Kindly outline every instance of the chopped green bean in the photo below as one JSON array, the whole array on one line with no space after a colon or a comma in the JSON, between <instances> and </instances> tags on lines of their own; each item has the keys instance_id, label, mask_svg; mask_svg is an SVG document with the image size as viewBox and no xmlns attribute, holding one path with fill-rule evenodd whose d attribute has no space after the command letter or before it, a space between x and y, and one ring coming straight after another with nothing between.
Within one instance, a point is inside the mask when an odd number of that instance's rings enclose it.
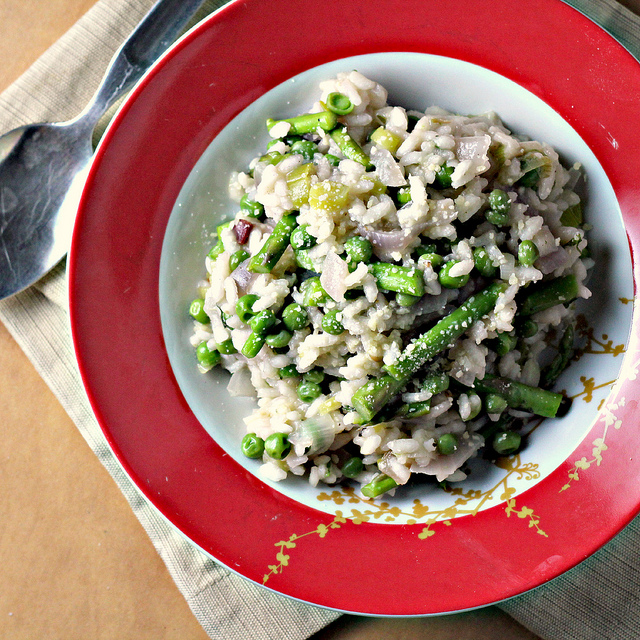
<instances>
[{"instance_id":1,"label":"chopped green bean","mask_svg":"<svg viewBox=\"0 0 640 640\"><path fill-rule=\"evenodd\" d=\"M494 377L486 375L482 380L475 379L474 388L478 391L488 394L492 393L501 396L510 407L530 412L545 417L556 417L563 398L561 394L524 384L507 378Z\"/></svg>"},{"instance_id":2,"label":"chopped green bean","mask_svg":"<svg viewBox=\"0 0 640 640\"><path fill-rule=\"evenodd\" d=\"M288 134L301 135L315 132L319 127L326 131L331 131L337 125L337 115L329 111L324 111L318 113L306 114L283 120L291 125ZM283 121L277 121L272 119L268 119L266 124L269 131L277 124Z\"/></svg>"},{"instance_id":3,"label":"chopped green bean","mask_svg":"<svg viewBox=\"0 0 640 640\"><path fill-rule=\"evenodd\" d=\"M224 355L229 355L237 353L237 350L233 344L232 339L228 339L224 341L217 344L217 348L220 353Z\"/></svg>"},{"instance_id":4,"label":"chopped green bean","mask_svg":"<svg viewBox=\"0 0 640 640\"><path fill-rule=\"evenodd\" d=\"M469 298L458 308L440 320L436 325L414 340L406 347L394 363L383 367L392 377L399 381L406 381L427 361L450 346L478 320L494 308L499 295L505 291L508 285L502 281L491 284L485 289Z\"/></svg>"},{"instance_id":5,"label":"chopped green bean","mask_svg":"<svg viewBox=\"0 0 640 640\"><path fill-rule=\"evenodd\" d=\"M354 108L354 106L350 99L344 94L337 92L332 92L327 97L326 102L326 106L328 110L338 115L346 115L352 112Z\"/></svg>"},{"instance_id":6,"label":"chopped green bean","mask_svg":"<svg viewBox=\"0 0 640 640\"><path fill-rule=\"evenodd\" d=\"M348 478L354 478L360 474L364 470L364 465L361 458L354 456L346 461L341 467L341 471L344 476Z\"/></svg>"},{"instance_id":7,"label":"chopped green bean","mask_svg":"<svg viewBox=\"0 0 640 640\"><path fill-rule=\"evenodd\" d=\"M331 131L330 135L345 157L360 163L368 169L372 167L372 165L369 157L348 133L345 127L340 127Z\"/></svg>"},{"instance_id":8,"label":"chopped green bean","mask_svg":"<svg viewBox=\"0 0 640 640\"><path fill-rule=\"evenodd\" d=\"M384 474L380 474L367 484L363 486L361 490L363 495L368 498L375 498L397 487L398 485L395 480Z\"/></svg>"},{"instance_id":9,"label":"chopped green bean","mask_svg":"<svg viewBox=\"0 0 640 640\"><path fill-rule=\"evenodd\" d=\"M248 266L248 270L255 273L270 273L282 256L289 244L291 233L296 225L296 217L292 215L285 215L276 225L273 230L264 243L262 247L250 260Z\"/></svg>"},{"instance_id":10,"label":"chopped green bean","mask_svg":"<svg viewBox=\"0 0 640 640\"><path fill-rule=\"evenodd\" d=\"M438 276L438 280L443 287L450 289L457 289L466 285L469 280L469 274L466 274L458 276L454 276L450 275L450 270L461 261L452 260L445 263L440 270Z\"/></svg>"},{"instance_id":11,"label":"chopped green bean","mask_svg":"<svg viewBox=\"0 0 640 640\"><path fill-rule=\"evenodd\" d=\"M424 293L424 287L423 272L419 268L396 265L389 263L377 262L369 265L369 269L376 280L377 285L380 289L421 297Z\"/></svg>"},{"instance_id":12,"label":"chopped green bean","mask_svg":"<svg viewBox=\"0 0 640 640\"><path fill-rule=\"evenodd\" d=\"M250 359L256 357L264 345L266 336L263 334L252 331L245 342L241 349L241 354Z\"/></svg>"},{"instance_id":13,"label":"chopped green bean","mask_svg":"<svg viewBox=\"0 0 640 640\"><path fill-rule=\"evenodd\" d=\"M570 274L565 276L531 286L528 295L523 301L520 308L520 313L525 316L532 315L557 305L558 304L564 304L575 300L579 294L579 289L577 280L574 274Z\"/></svg>"}]
</instances>

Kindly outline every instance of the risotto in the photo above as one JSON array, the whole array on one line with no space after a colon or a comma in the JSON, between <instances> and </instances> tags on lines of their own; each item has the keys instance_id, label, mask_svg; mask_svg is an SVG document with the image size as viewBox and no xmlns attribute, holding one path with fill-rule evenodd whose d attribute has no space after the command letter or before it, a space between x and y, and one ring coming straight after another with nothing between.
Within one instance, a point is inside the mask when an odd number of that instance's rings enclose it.
<instances>
[{"instance_id":1,"label":"risotto","mask_svg":"<svg viewBox=\"0 0 640 640\"><path fill-rule=\"evenodd\" d=\"M591 296L585 285L589 260L581 200L576 190L582 177L579 165L564 168L552 147L511 132L493 112L465 117L433 106L422 112L388 104L385 87L353 70L321 83L308 113L266 122L270 143L245 171L230 176L230 197L239 204L236 216L218 227L217 237L203 263L207 273L189 310L195 325L191 341L203 373L219 365L230 372L229 394L256 397L256 409L244 419L247 433L238 445L266 480L279 481L291 474L307 477L312 485L355 481L366 498L374 498L420 477L440 483L463 481L467 475L467 461L482 452L489 458L513 454L524 445L523 427L531 417L560 417L570 402L552 388L574 353L575 300Z\"/></svg>"}]
</instances>

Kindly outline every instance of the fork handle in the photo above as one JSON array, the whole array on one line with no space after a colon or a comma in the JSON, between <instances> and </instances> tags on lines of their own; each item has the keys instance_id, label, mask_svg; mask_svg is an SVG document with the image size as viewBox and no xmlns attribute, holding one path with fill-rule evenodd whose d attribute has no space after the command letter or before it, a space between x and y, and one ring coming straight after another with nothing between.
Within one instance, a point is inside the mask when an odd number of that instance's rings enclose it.
<instances>
[{"instance_id":1,"label":"fork handle","mask_svg":"<svg viewBox=\"0 0 640 640\"><path fill-rule=\"evenodd\" d=\"M147 70L174 41L199 7L203 4L204 0L158 0L127 39L115 53L96 92L90 102L79 117L95 124L111 105L133 87Z\"/></svg>"}]
</instances>

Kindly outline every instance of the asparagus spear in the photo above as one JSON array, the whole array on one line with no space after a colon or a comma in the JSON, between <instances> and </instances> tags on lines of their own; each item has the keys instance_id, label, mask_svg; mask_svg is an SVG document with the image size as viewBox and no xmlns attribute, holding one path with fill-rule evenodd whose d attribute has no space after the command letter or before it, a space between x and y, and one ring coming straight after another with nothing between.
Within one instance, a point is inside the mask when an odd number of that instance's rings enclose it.
<instances>
[{"instance_id":1,"label":"asparagus spear","mask_svg":"<svg viewBox=\"0 0 640 640\"><path fill-rule=\"evenodd\" d=\"M414 267L401 266L382 262L377 262L369 265L370 271L375 278L379 288L385 290L420 297L424 294L424 285L423 274L421 270Z\"/></svg>"},{"instance_id":2,"label":"asparagus spear","mask_svg":"<svg viewBox=\"0 0 640 640\"><path fill-rule=\"evenodd\" d=\"M251 259L247 267L249 271L256 273L270 273L282 256L287 247L289 246L291 233L296 226L296 216L292 215L285 215L276 225L262 247Z\"/></svg>"},{"instance_id":3,"label":"asparagus spear","mask_svg":"<svg viewBox=\"0 0 640 640\"><path fill-rule=\"evenodd\" d=\"M487 376L482 380L475 379L474 388L479 392L496 394L504 399L510 407L527 411L545 417L556 417L564 397L564 395L528 385L506 378Z\"/></svg>"},{"instance_id":4,"label":"asparagus spear","mask_svg":"<svg viewBox=\"0 0 640 640\"><path fill-rule=\"evenodd\" d=\"M366 167L368 169L372 167L370 159L368 156L347 132L346 128L335 128L330 134L332 138L346 157L359 163Z\"/></svg>"},{"instance_id":5,"label":"asparagus spear","mask_svg":"<svg viewBox=\"0 0 640 640\"><path fill-rule=\"evenodd\" d=\"M543 311L558 304L570 302L577 298L579 294L578 284L575 276L571 274L541 284L532 289L532 291L524 300L520 308L521 315L532 315L538 312Z\"/></svg>"}]
</instances>

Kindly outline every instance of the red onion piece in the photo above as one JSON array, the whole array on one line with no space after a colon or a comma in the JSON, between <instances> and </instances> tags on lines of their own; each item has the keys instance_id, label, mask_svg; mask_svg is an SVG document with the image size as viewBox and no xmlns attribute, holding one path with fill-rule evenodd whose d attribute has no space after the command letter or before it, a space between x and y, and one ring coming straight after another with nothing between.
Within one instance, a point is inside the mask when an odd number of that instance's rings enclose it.
<instances>
[{"instance_id":1,"label":"red onion piece","mask_svg":"<svg viewBox=\"0 0 640 640\"><path fill-rule=\"evenodd\" d=\"M426 223L421 223L409 228L390 231L380 231L361 225L358 228L358 233L370 241L374 247L374 251L377 257L383 260L393 260L392 254L397 252L404 253L407 248L413 241L426 227Z\"/></svg>"},{"instance_id":2,"label":"red onion piece","mask_svg":"<svg viewBox=\"0 0 640 640\"><path fill-rule=\"evenodd\" d=\"M231 274L231 276L235 281L238 287L240 296L245 294L258 276L259 275L248 271L247 267L249 260L249 258L241 263L236 268Z\"/></svg>"},{"instance_id":3,"label":"red onion piece","mask_svg":"<svg viewBox=\"0 0 640 640\"><path fill-rule=\"evenodd\" d=\"M248 241L251 232L254 226L253 223L243 219L240 219L234 226L234 231L238 244L243 245Z\"/></svg>"}]
</instances>

